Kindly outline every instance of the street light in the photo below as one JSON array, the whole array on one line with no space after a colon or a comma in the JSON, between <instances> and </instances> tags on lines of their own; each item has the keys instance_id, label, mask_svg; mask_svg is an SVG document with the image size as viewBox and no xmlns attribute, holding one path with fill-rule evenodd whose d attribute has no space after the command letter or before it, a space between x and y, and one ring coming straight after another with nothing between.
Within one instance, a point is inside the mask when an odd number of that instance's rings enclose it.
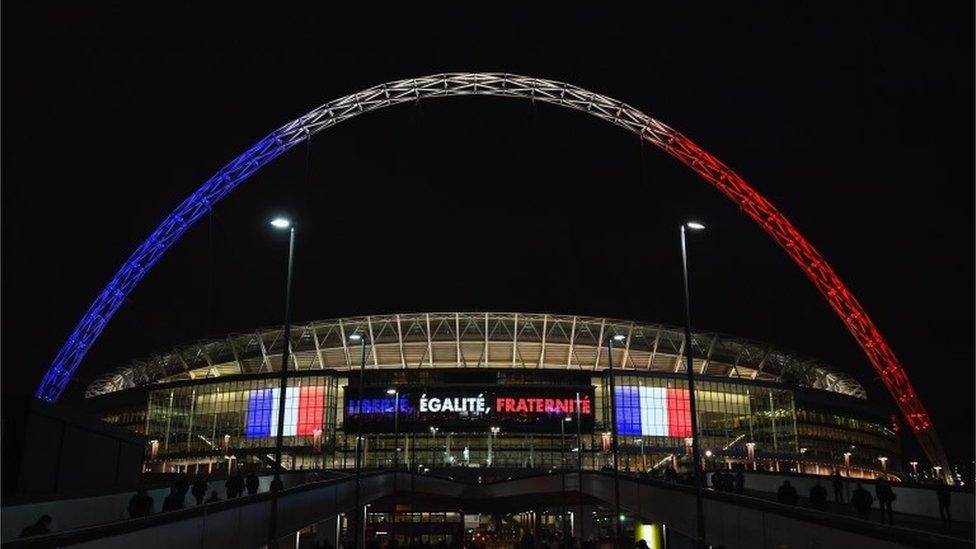
<instances>
[{"instance_id":1,"label":"street light","mask_svg":"<svg viewBox=\"0 0 976 549\"><path fill-rule=\"evenodd\" d=\"M640 469L641 473L646 473L648 472L645 455L644 446L644 439L643 435L636 441L640 448Z\"/></svg>"},{"instance_id":2,"label":"street light","mask_svg":"<svg viewBox=\"0 0 976 549\"><path fill-rule=\"evenodd\" d=\"M746 442L748 460L753 466L753 470L756 470L755 456L755 452L756 442Z\"/></svg>"},{"instance_id":3,"label":"street light","mask_svg":"<svg viewBox=\"0 0 976 549\"><path fill-rule=\"evenodd\" d=\"M575 398L577 425L577 472L578 494L578 506L580 530L579 540L583 540L583 504L582 465L583 453L581 421L581 400L580 391L575 392Z\"/></svg>"},{"instance_id":4,"label":"street light","mask_svg":"<svg viewBox=\"0 0 976 549\"><path fill-rule=\"evenodd\" d=\"M285 407L287 392L287 367L290 349L291 293L295 236L295 227L288 219L279 217L271 221L271 225L277 229L289 229L289 237L285 297L284 340L279 386L279 399L275 453L275 473L269 489L275 494L272 500L272 508L269 517L269 542L275 538L277 527L277 494L283 487L281 478Z\"/></svg>"},{"instance_id":5,"label":"street light","mask_svg":"<svg viewBox=\"0 0 976 549\"><path fill-rule=\"evenodd\" d=\"M916 479L917 479L918 475L917 467L918 463L918 461L913 461L909 462L913 469L913 474Z\"/></svg>"},{"instance_id":6,"label":"street light","mask_svg":"<svg viewBox=\"0 0 976 549\"><path fill-rule=\"evenodd\" d=\"M363 513L359 512L360 507L361 477L361 444L363 443L362 436L362 408L366 354L366 342L364 337L358 333L354 333L349 336L349 340L355 343L359 343L361 350L361 358L359 382L358 388L355 455L355 477L356 485L354 505L356 519L357 523L354 532L354 547L361 547L359 538L360 532L365 525L358 522L363 518Z\"/></svg>"},{"instance_id":7,"label":"street light","mask_svg":"<svg viewBox=\"0 0 976 549\"><path fill-rule=\"evenodd\" d=\"M686 229L698 231L706 229L704 225L694 220L681 225L680 230L685 309L685 341L686 369L689 397L689 402L692 437L692 457L696 494L696 518L699 542L705 543L705 534L704 515L702 497L702 477L700 459L700 447L698 433L693 369L689 282L686 237Z\"/></svg>"},{"instance_id":8,"label":"street light","mask_svg":"<svg viewBox=\"0 0 976 549\"><path fill-rule=\"evenodd\" d=\"M614 342L623 342L627 337L621 334L617 334L608 339L608 359L611 420L611 441L613 457L613 474L616 515L620 517L620 502L619 487L618 464L618 450L616 408L615 373L613 363L613 348ZM621 520L616 520L615 543L620 543L622 535L622 529Z\"/></svg>"},{"instance_id":9,"label":"street light","mask_svg":"<svg viewBox=\"0 0 976 549\"><path fill-rule=\"evenodd\" d=\"M436 433L440 429L431 425L430 430L432 435L431 452L431 465L434 466L436 465L435 453Z\"/></svg>"},{"instance_id":10,"label":"street light","mask_svg":"<svg viewBox=\"0 0 976 549\"><path fill-rule=\"evenodd\" d=\"M560 466L561 470L561 484L562 492L566 493L566 474L565 451L565 427L566 423L572 421L572 416L565 416L560 422L561 431L560 446L560 450L561 462ZM564 537L568 538L566 531L566 526L568 523L568 517L570 512L567 505L564 507L563 526L562 528ZM571 532L569 534L571 537Z\"/></svg>"},{"instance_id":11,"label":"street light","mask_svg":"<svg viewBox=\"0 0 976 549\"><path fill-rule=\"evenodd\" d=\"M888 457L884 456L880 456L877 458L881 463L883 472L887 471L886 465L888 460Z\"/></svg>"},{"instance_id":12,"label":"street light","mask_svg":"<svg viewBox=\"0 0 976 549\"><path fill-rule=\"evenodd\" d=\"M497 435L500 430L500 428L496 426L492 426L489 431L488 440L488 449L487 466L491 467L493 463L493 440Z\"/></svg>"},{"instance_id":13,"label":"street light","mask_svg":"<svg viewBox=\"0 0 976 549\"><path fill-rule=\"evenodd\" d=\"M393 466L394 470L398 470L399 442L398 420L399 406L399 392L397 388L391 388L386 391L386 394L394 396L394 427L395 431L394 446L394 453Z\"/></svg>"},{"instance_id":14,"label":"street light","mask_svg":"<svg viewBox=\"0 0 976 549\"><path fill-rule=\"evenodd\" d=\"M561 446L561 468L565 469L565 423L572 421L572 416L567 416L560 422L561 430L561 436L560 440Z\"/></svg>"},{"instance_id":15,"label":"street light","mask_svg":"<svg viewBox=\"0 0 976 549\"><path fill-rule=\"evenodd\" d=\"M286 408L287 378L287 369L290 347L291 292L295 234L295 228L289 219L279 217L271 221L271 225L277 229L288 229L289 237L285 297L284 342L282 353L282 362L280 370L279 397L279 402L277 420L277 432L275 456L276 466L271 488L276 491L282 488L281 474L285 410Z\"/></svg>"}]
</instances>

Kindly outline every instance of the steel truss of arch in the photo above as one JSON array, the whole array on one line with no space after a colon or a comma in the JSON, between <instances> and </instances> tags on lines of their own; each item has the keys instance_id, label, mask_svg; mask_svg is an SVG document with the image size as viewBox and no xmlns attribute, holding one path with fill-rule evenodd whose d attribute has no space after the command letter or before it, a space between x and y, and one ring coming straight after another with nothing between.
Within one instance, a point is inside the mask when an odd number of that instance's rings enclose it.
<instances>
[{"instance_id":1,"label":"steel truss of arch","mask_svg":"<svg viewBox=\"0 0 976 549\"><path fill-rule=\"evenodd\" d=\"M36 392L36 397L50 401L58 399L83 358L126 297L171 245L214 205L256 171L313 134L367 112L420 99L474 95L529 99L578 110L620 126L670 154L714 186L764 229L808 276L855 338L882 379L932 463L941 465L948 471L947 460L930 419L899 360L855 297L814 247L799 232L786 217L736 173L684 135L635 108L617 100L566 83L503 73L448 73L381 84L329 102L275 130L218 171L163 220L125 262L88 309L51 364Z\"/></svg>"}]
</instances>

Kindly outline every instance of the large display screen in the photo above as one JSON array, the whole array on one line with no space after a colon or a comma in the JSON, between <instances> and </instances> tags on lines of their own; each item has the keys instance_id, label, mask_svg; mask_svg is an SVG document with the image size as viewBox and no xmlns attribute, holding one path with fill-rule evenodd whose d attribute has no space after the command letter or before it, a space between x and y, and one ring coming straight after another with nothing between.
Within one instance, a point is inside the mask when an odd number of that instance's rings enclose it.
<instances>
[{"instance_id":1,"label":"large display screen","mask_svg":"<svg viewBox=\"0 0 976 549\"><path fill-rule=\"evenodd\" d=\"M284 426L283 432L284 436L310 436L322 428L325 390L324 386L306 386L302 387L286 387ZM248 404L244 435L248 438L259 438L277 435L280 388L248 390Z\"/></svg>"},{"instance_id":2,"label":"large display screen","mask_svg":"<svg viewBox=\"0 0 976 549\"><path fill-rule=\"evenodd\" d=\"M475 387L446 386L403 389L398 398L380 389L366 388L359 399L355 388L346 388L344 410L347 429L356 429L356 424L361 421L362 433L393 432L396 414L401 432L426 432L433 426L440 430L464 432L486 431L492 427L510 431L560 433L562 422L567 433L575 433L577 417L582 420L582 430L592 430L594 413L593 387L510 387L495 385ZM577 394L579 398L579 414L577 414Z\"/></svg>"},{"instance_id":3,"label":"large display screen","mask_svg":"<svg viewBox=\"0 0 976 549\"><path fill-rule=\"evenodd\" d=\"M691 436L691 423L689 393L686 388L631 386L617 386L615 393L616 420L618 434L624 436L642 436L687 437Z\"/></svg>"}]
</instances>

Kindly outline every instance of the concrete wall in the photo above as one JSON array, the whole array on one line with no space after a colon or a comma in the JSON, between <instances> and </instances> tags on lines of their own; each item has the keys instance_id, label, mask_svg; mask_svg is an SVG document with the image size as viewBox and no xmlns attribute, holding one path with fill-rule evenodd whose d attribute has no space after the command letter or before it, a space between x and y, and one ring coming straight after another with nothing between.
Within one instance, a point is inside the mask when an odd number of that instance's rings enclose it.
<instances>
[{"instance_id":1,"label":"concrete wall","mask_svg":"<svg viewBox=\"0 0 976 549\"><path fill-rule=\"evenodd\" d=\"M97 490L102 491L135 487L139 482L145 445L145 437L72 410L32 399L28 402L15 401L4 405L4 498L35 495L50 495Z\"/></svg>"}]
</instances>

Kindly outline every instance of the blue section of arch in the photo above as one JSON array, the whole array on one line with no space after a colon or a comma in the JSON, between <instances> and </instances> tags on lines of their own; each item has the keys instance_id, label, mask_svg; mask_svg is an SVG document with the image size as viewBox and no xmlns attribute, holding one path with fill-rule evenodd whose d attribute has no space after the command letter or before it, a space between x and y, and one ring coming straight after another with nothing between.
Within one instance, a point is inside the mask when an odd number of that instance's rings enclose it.
<instances>
[{"instance_id":1,"label":"blue section of arch","mask_svg":"<svg viewBox=\"0 0 976 549\"><path fill-rule=\"evenodd\" d=\"M130 293L171 245L177 241L199 218L237 186L262 167L305 139L307 135L286 135L286 130L301 121L297 120L273 132L226 165L185 200L153 230L151 234L124 263L109 283L100 293L65 342L41 381L35 394L37 398L51 402L58 399L89 349Z\"/></svg>"}]
</instances>

